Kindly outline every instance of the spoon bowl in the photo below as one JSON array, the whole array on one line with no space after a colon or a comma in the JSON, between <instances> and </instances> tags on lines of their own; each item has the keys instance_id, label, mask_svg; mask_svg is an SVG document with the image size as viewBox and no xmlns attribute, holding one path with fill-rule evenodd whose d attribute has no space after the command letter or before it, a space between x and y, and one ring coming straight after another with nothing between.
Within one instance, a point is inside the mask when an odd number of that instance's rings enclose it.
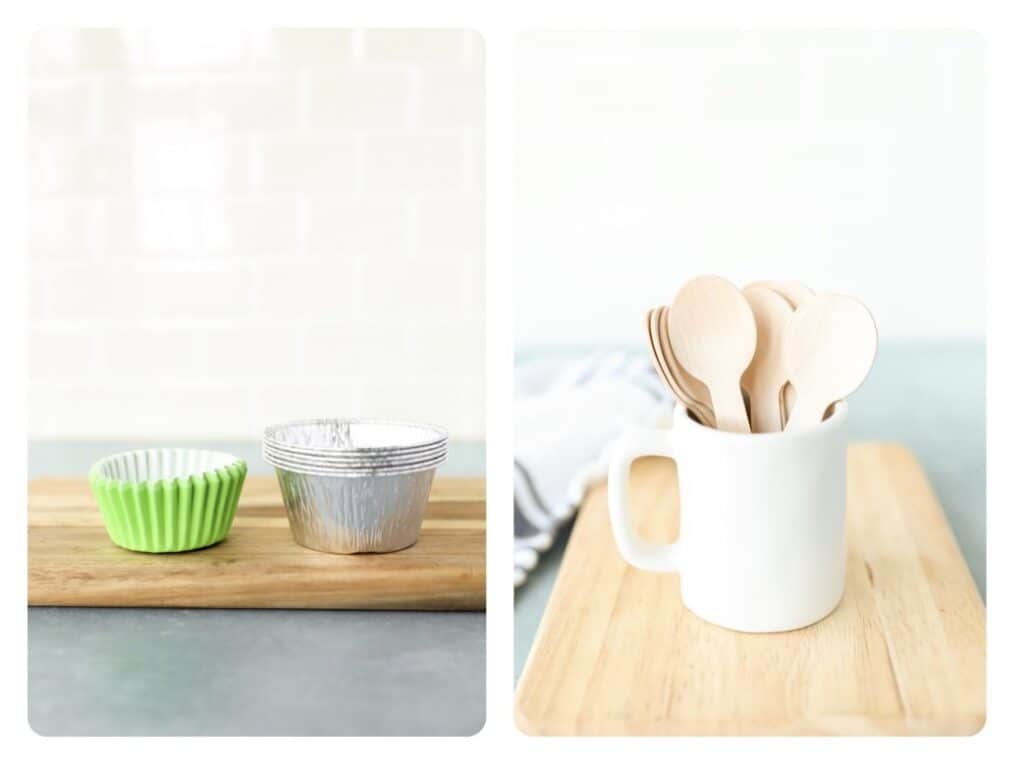
<instances>
[{"instance_id":1,"label":"spoon bowl","mask_svg":"<svg viewBox=\"0 0 1024 775\"><path fill-rule=\"evenodd\" d=\"M740 379L754 355L757 344L757 329L753 313L743 294L726 280L715 276L701 276L690 281L679 290L670 308L668 321L669 341L680 367L706 385L712 400L712 406L719 429L749 434L750 428L740 389Z\"/></svg>"},{"instance_id":2,"label":"spoon bowl","mask_svg":"<svg viewBox=\"0 0 1024 775\"><path fill-rule=\"evenodd\" d=\"M759 281L750 284L744 288L762 287L771 289L783 297L790 304L793 309L797 308L802 304L814 297L814 292L806 286L800 283L792 282Z\"/></svg>"},{"instance_id":3,"label":"spoon bowl","mask_svg":"<svg viewBox=\"0 0 1024 775\"><path fill-rule=\"evenodd\" d=\"M796 430L820 423L831 403L846 398L861 386L872 366L877 352L877 328L869 310L859 301L850 297L835 295L818 295L795 311L786 331L783 342L783 361L796 395L796 401L785 430Z\"/></svg>"}]
</instances>

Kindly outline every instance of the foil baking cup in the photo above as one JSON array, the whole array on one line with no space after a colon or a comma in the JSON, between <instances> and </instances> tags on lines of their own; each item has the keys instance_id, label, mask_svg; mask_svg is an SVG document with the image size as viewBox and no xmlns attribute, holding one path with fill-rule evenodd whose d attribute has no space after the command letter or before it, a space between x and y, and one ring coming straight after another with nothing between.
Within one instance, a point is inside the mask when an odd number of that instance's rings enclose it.
<instances>
[{"instance_id":1,"label":"foil baking cup","mask_svg":"<svg viewBox=\"0 0 1024 775\"><path fill-rule=\"evenodd\" d=\"M293 539L300 545L322 552L347 554L369 552L393 552L410 546L418 540L436 468L431 467L422 470L392 475L344 476L317 475L277 468L276 473L288 516Z\"/></svg>"},{"instance_id":2,"label":"foil baking cup","mask_svg":"<svg viewBox=\"0 0 1024 775\"><path fill-rule=\"evenodd\" d=\"M435 426L391 421L341 418L298 421L268 427L264 433L263 458L275 468L294 539L301 545L319 551L335 553L388 552L410 547L418 538L436 468L447 459L447 432Z\"/></svg>"}]
</instances>

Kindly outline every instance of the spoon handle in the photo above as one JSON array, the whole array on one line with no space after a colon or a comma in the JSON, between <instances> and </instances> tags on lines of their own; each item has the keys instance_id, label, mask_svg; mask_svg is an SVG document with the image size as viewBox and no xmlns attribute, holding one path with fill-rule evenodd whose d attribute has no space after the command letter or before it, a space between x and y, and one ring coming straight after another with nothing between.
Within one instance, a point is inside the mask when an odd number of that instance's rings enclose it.
<instances>
[{"instance_id":1,"label":"spoon handle","mask_svg":"<svg viewBox=\"0 0 1024 775\"><path fill-rule=\"evenodd\" d=\"M761 433L781 431L783 427L780 402L782 387L778 387L774 390L767 386L758 386L750 392L750 424L754 432Z\"/></svg>"},{"instance_id":2,"label":"spoon handle","mask_svg":"<svg viewBox=\"0 0 1024 775\"><path fill-rule=\"evenodd\" d=\"M791 382L786 382L780 395L780 412L782 423L782 428L785 428L790 414L796 402L796 391Z\"/></svg>"},{"instance_id":3,"label":"spoon handle","mask_svg":"<svg viewBox=\"0 0 1024 775\"><path fill-rule=\"evenodd\" d=\"M809 428L821 423L827 406L819 406L817 401L801 399L798 394L797 400L790 414L785 427L784 431L795 431Z\"/></svg>"},{"instance_id":4,"label":"spoon handle","mask_svg":"<svg viewBox=\"0 0 1024 775\"><path fill-rule=\"evenodd\" d=\"M738 384L722 389L715 389L711 391L714 413L718 429L738 433L750 433L750 426L742 396Z\"/></svg>"}]
</instances>

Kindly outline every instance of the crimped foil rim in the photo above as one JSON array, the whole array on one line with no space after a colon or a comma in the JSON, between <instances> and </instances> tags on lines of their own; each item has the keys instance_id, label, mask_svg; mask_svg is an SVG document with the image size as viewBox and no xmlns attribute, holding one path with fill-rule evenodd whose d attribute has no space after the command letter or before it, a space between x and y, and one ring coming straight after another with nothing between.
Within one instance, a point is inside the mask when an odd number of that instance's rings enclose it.
<instances>
[{"instance_id":1,"label":"crimped foil rim","mask_svg":"<svg viewBox=\"0 0 1024 775\"><path fill-rule=\"evenodd\" d=\"M265 461L292 467L300 467L318 470L335 472L370 473L382 471L401 470L433 465L447 460L447 454L443 453L426 458L415 460L376 465L342 465L322 464L317 462L279 456L272 453L267 453L263 455Z\"/></svg>"},{"instance_id":2,"label":"crimped foil rim","mask_svg":"<svg viewBox=\"0 0 1024 775\"><path fill-rule=\"evenodd\" d=\"M365 469L339 468L329 468L296 464L278 459L264 451L263 459L274 468L293 473L329 477L373 477L414 473L437 468L447 460L447 452L434 459L417 464L407 466L389 467L377 467Z\"/></svg>"},{"instance_id":3,"label":"crimped foil rim","mask_svg":"<svg viewBox=\"0 0 1024 775\"><path fill-rule=\"evenodd\" d=\"M447 443L427 450L365 456L353 456L341 457L312 452L297 452L281 449L265 441L262 448L264 454L268 453L285 460L325 467L336 467L375 468L413 464L425 460L447 453Z\"/></svg>"},{"instance_id":4,"label":"crimped foil rim","mask_svg":"<svg viewBox=\"0 0 1024 775\"><path fill-rule=\"evenodd\" d=\"M264 456L265 461L274 465L293 470L301 469L332 474L370 475L377 473L402 472L439 466L447 460L447 454L400 465L361 467L349 467L325 466L285 459L271 455Z\"/></svg>"},{"instance_id":5,"label":"crimped foil rim","mask_svg":"<svg viewBox=\"0 0 1024 775\"><path fill-rule=\"evenodd\" d=\"M385 476L389 474L401 474L412 473L438 467L448 459L446 454L430 460L406 466L378 467L357 469L347 468L335 468L295 463L277 458L271 455L264 455L263 460L275 468L296 473L304 473L322 476Z\"/></svg>"},{"instance_id":6,"label":"crimped foil rim","mask_svg":"<svg viewBox=\"0 0 1024 775\"><path fill-rule=\"evenodd\" d=\"M448 440L448 431L443 427L425 423L372 418L337 417L339 418L318 418L292 421L270 425L265 428L263 438L279 448L300 452L343 452L361 454L386 453L390 451L413 450ZM297 444L280 441L273 437L274 432L305 425L332 424L343 424L355 425L372 425L398 427L424 430L434 434L438 437L429 441L410 444L369 446L346 448Z\"/></svg>"},{"instance_id":7,"label":"crimped foil rim","mask_svg":"<svg viewBox=\"0 0 1024 775\"><path fill-rule=\"evenodd\" d=\"M350 461L388 459L422 456L446 449L448 445L447 439L420 447L399 448L395 450L376 449L371 451L325 450L305 447L300 449L294 449L269 440L265 437L262 442L265 449L272 449L285 454L306 456L312 458L327 460Z\"/></svg>"},{"instance_id":8,"label":"crimped foil rim","mask_svg":"<svg viewBox=\"0 0 1024 775\"><path fill-rule=\"evenodd\" d=\"M201 481L207 476L224 472L230 476L241 469L246 471L247 467L244 460L230 453L200 448L174 447L129 450L108 455L94 462L89 470L88 477L90 481L135 487L155 484L160 482L171 483L181 481ZM153 454L160 455L165 453L202 454L212 455L218 464L180 475L169 475L163 472L159 475L136 479L124 478L107 474L104 469L107 465L126 458Z\"/></svg>"}]
</instances>

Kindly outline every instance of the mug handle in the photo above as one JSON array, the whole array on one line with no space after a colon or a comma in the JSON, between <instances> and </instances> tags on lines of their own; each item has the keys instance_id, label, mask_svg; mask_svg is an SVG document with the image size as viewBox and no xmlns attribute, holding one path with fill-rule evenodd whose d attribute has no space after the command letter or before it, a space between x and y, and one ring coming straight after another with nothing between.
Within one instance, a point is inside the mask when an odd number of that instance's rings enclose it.
<instances>
[{"instance_id":1,"label":"mug handle","mask_svg":"<svg viewBox=\"0 0 1024 775\"><path fill-rule=\"evenodd\" d=\"M679 572L679 541L669 544L655 544L639 537L634 530L628 504L629 472L631 464L636 458L649 455L675 458L670 430L634 429L624 434L611 448L608 477L608 504L612 530L619 552L628 563L640 569L658 572Z\"/></svg>"}]
</instances>

